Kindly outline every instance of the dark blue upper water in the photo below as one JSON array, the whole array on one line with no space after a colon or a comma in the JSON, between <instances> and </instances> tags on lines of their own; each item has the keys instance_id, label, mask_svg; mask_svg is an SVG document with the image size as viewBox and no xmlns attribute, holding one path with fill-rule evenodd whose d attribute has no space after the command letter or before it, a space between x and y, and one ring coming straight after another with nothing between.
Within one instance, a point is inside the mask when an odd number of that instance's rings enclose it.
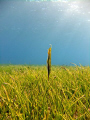
<instances>
[{"instance_id":1,"label":"dark blue upper water","mask_svg":"<svg viewBox=\"0 0 90 120\"><path fill-rule=\"evenodd\" d=\"M60 2L41 2L17 1L13 0L15 1L1 1L0 4L0 64L40 64L46 64L47 54L48 48L51 46L48 44L52 44L52 64L55 65L71 65L71 63L86 65L90 65L90 12L90 2L82 2L78 1L70 2L66 1Z\"/></svg>"}]
</instances>

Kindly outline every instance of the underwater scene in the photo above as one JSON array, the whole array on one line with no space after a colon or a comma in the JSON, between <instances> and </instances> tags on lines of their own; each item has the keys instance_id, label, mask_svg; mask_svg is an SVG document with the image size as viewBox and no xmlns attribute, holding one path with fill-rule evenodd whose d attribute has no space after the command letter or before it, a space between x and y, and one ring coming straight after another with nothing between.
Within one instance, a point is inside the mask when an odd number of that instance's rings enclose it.
<instances>
[{"instance_id":1,"label":"underwater scene","mask_svg":"<svg viewBox=\"0 0 90 120\"><path fill-rule=\"evenodd\" d=\"M85 66L90 65L90 12L90 2L86 0L72 0L50 1L34 1L30 2L30 0L1 0L0 3L0 64L28 64L41 65L45 65L46 63L48 49L50 46L49 44L53 45L52 46L52 64L55 65L73 65L70 63L74 63L78 65L80 64Z\"/></svg>"},{"instance_id":2,"label":"underwater scene","mask_svg":"<svg viewBox=\"0 0 90 120\"><path fill-rule=\"evenodd\" d=\"M90 0L0 0L0 120L90 120Z\"/></svg>"}]
</instances>

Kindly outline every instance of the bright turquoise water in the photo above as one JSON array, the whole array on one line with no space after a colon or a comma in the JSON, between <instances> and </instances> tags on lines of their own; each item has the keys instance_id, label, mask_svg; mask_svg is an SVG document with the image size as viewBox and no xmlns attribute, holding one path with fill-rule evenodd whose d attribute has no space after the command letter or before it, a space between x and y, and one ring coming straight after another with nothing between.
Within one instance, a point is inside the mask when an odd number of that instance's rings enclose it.
<instances>
[{"instance_id":1,"label":"bright turquoise water","mask_svg":"<svg viewBox=\"0 0 90 120\"><path fill-rule=\"evenodd\" d=\"M0 64L46 64L47 55L47 51L50 46L48 44L52 44L52 64L55 65L71 65L71 63L74 63L78 65L80 63L83 65L90 65L90 12L90 2L79 2L81 1L68 2L68 0L63 2L40 2L18 1L12 0L14 1L10 1L6 0L8 1L1 1L0 4Z\"/></svg>"}]
</instances>

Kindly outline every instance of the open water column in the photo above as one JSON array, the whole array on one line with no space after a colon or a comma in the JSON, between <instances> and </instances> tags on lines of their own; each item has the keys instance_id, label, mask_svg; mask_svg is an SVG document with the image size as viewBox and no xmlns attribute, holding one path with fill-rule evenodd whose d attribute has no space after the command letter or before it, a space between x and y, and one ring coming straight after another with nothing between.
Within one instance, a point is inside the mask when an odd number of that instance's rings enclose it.
<instances>
[{"instance_id":1,"label":"open water column","mask_svg":"<svg viewBox=\"0 0 90 120\"><path fill-rule=\"evenodd\" d=\"M37 64L41 65L42 64L46 64L47 54L47 49L49 48L49 44L52 44L53 47L52 52L52 64L55 65L71 65L71 62L76 64L79 65L79 63L83 65L90 65L90 12L90 1L88 0L71 0L49 1L45 1L37 0L39 1L25 0L1 0L0 3L0 64Z\"/></svg>"}]
</instances>

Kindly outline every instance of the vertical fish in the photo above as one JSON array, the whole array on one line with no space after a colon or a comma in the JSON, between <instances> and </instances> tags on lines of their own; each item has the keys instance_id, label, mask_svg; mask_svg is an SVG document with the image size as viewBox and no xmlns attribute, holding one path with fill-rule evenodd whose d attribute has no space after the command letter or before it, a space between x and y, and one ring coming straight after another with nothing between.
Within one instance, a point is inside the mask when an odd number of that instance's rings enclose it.
<instances>
[{"instance_id":1,"label":"vertical fish","mask_svg":"<svg viewBox=\"0 0 90 120\"><path fill-rule=\"evenodd\" d=\"M48 50L48 54L47 63L48 75L48 79L49 81L49 77L51 70L51 51L52 45L50 43L51 46Z\"/></svg>"}]
</instances>

